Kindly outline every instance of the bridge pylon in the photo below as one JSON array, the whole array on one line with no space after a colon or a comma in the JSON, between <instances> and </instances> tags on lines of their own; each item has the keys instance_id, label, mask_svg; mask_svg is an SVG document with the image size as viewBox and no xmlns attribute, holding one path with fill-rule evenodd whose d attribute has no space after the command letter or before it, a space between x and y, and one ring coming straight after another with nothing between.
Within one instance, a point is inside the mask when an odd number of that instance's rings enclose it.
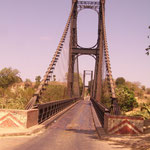
<instances>
[{"instance_id":1,"label":"bridge pylon","mask_svg":"<svg viewBox=\"0 0 150 150\"><path fill-rule=\"evenodd\" d=\"M77 94L79 94L79 91L74 91L74 76L76 75L74 71L75 63L80 55L90 55L94 57L95 59L95 64L94 79L92 82L92 89L91 96L98 101L101 101L101 97L102 89L101 84L102 86L102 79L103 69L102 71L103 65L104 46L103 29L102 9L102 5L104 5L105 1L86 1L72 0L72 4L76 3L75 4L75 6L73 12L70 29L70 41L69 56L69 60L68 79L68 85L67 83L68 89L68 94L71 98L72 97L74 92ZM81 10L83 10L84 9L92 9L97 12L98 16L98 37L96 45L92 46L94 47L86 48L82 47L78 45L77 36L77 17Z\"/></svg>"}]
</instances>

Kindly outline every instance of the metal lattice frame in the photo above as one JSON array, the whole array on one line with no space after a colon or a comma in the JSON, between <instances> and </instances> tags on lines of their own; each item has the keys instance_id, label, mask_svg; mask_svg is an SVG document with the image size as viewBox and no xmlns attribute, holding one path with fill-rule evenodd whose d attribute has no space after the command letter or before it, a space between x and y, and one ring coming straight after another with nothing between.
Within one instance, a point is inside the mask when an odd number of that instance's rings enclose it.
<instances>
[{"instance_id":1,"label":"metal lattice frame","mask_svg":"<svg viewBox=\"0 0 150 150\"><path fill-rule=\"evenodd\" d=\"M84 9L92 9L96 11L98 13L99 12L99 8L100 4L98 1L78 1L78 12Z\"/></svg>"}]
</instances>

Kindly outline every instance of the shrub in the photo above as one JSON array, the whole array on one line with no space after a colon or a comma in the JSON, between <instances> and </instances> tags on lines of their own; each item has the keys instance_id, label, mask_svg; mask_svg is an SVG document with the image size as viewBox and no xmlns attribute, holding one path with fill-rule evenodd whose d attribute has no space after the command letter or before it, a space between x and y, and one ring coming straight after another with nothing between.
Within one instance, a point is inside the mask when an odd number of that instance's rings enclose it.
<instances>
[{"instance_id":1,"label":"shrub","mask_svg":"<svg viewBox=\"0 0 150 150\"><path fill-rule=\"evenodd\" d=\"M57 84L50 84L52 85L48 85L46 89L43 93L41 97L40 103L41 101L43 103L52 101L57 100L63 99L67 98L66 94L67 96L67 89L65 85Z\"/></svg>"},{"instance_id":2,"label":"shrub","mask_svg":"<svg viewBox=\"0 0 150 150\"><path fill-rule=\"evenodd\" d=\"M127 87L132 91L133 91L135 96L141 98L145 97L144 96L144 92L142 88L141 89L141 85L140 82L131 82L127 81L126 84Z\"/></svg>"},{"instance_id":3,"label":"shrub","mask_svg":"<svg viewBox=\"0 0 150 150\"><path fill-rule=\"evenodd\" d=\"M18 82L21 82L22 80L19 76L19 71L16 69L9 68L5 68L1 70L0 73L0 87L2 88L6 88L11 85Z\"/></svg>"},{"instance_id":4,"label":"shrub","mask_svg":"<svg viewBox=\"0 0 150 150\"><path fill-rule=\"evenodd\" d=\"M150 88L147 88L146 91L147 94L150 94Z\"/></svg>"},{"instance_id":5,"label":"shrub","mask_svg":"<svg viewBox=\"0 0 150 150\"><path fill-rule=\"evenodd\" d=\"M117 88L116 89L116 94L118 101L119 104L122 111L129 111L133 109L133 108L138 106L138 104L134 96L134 95L133 91L129 90L128 87L124 86L122 86Z\"/></svg>"},{"instance_id":6,"label":"shrub","mask_svg":"<svg viewBox=\"0 0 150 150\"><path fill-rule=\"evenodd\" d=\"M20 89L19 87L14 91L16 92L12 92L10 88L5 89L3 97L0 97L0 108L5 109L24 109L27 103L30 99L32 96L34 92L34 89L32 88Z\"/></svg>"},{"instance_id":7,"label":"shrub","mask_svg":"<svg viewBox=\"0 0 150 150\"><path fill-rule=\"evenodd\" d=\"M125 79L122 77L118 77L115 82L117 86L125 85Z\"/></svg>"}]
</instances>

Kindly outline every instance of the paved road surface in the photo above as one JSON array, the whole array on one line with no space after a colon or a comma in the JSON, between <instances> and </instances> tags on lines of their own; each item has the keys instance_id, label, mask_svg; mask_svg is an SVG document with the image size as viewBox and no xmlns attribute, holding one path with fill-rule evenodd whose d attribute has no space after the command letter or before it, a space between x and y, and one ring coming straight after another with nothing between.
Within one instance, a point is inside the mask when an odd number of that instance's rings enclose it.
<instances>
[{"instance_id":1,"label":"paved road surface","mask_svg":"<svg viewBox=\"0 0 150 150\"><path fill-rule=\"evenodd\" d=\"M0 138L0 150L113 150L118 149L116 150L123 149L115 145L109 145L106 141L102 141L98 140L97 134L96 134L92 118L90 106L90 102L87 100L80 102L62 116L51 125L45 132L35 136L27 137L6 137Z\"/></svg>"}]
</instances>

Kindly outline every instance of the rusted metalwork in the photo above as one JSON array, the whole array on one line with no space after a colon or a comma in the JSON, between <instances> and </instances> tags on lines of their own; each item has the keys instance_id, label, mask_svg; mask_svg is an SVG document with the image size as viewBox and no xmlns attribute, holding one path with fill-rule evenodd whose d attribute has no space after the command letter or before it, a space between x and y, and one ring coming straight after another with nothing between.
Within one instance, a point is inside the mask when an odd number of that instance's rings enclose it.
<instances>
[{"instance_id":1,"label":"rusted metalwork","mask_svg":"<svg viewBox=\"0 0 150 150\"><path fill-rule=\"evenodd\" d=\"M98 18L101 18L99 17L101 13L99 10L100 6L100 3L97 1L79 1L77 0L75 5L73 13L73 17L71 23L70 47L69 54L69 61L68 78L68 95L71 97L73 94L74 70L74 65L77 58L78 60L78 56L83 55L90 55L96 59L96 63L97 63L100 61L98 60L99 56L99 33L98 35L98 39L96 44L92 47L88 48L84 48L78 45L77 36L77 17L79 12L84 9L94 9L97 13L98 11ZM97 85L97 71L95 71L95 83L96 85L94 85L95 89L93 92L94 93L97 89L96 90Z\"/></svg>"},{"instance_id":2,"label":"rusted metalwork","mask_svg":"<svg viewBox=\"0 0 150 150\"><path fill-rule=\"evenodd\" d=\"M92 9L96 11L98 14L99 10L99 2L97 1L78 1L78 12L79 12L84 9Z\"/></svg>"},{"instance_id":3,"label":"rusted metalwork","mask_svg":"<svg viewBox=\"0 0 150 150\"><path fill-rule=\"evenodd\" d=\"M102 18L102 29L103 33L104 47L104 52L106 65L107 73L107 77L110 89L112 101L112 105L111 107L113 111L113 114L117 114L116 115L120 114L120 110L116 96L115 91L114 82L112 76L111 66L110 63L109 54L107 40L106 32L105 17L105 0L101 0L101 4Z\"/></svg>"},{"instance_id":4,"label":"rusted metalwork","mask_svg":"<svg viewBox=\"0 0 150 150\"><path fill-rule=\"evenodd\" d=\"M103 38L102 34L103 36L102 25L102 18L101 7L99 7L99 15L98 30L98 45L99 51L97 52L99 52L97 56L96 57L95 72L96 72L95 75L95 79L94 83L95 87L94 85L95 89L94 98L98 101L100 101L98 102L102 101L102 84L103 68L103 52L104 54L103 49Z\"/></svg>"},{"instance_id":5,"label":"rusted metalwork","mask_svg":"<svg viewBox=\"0 0 150 150\"><path fill-rule=\"evenodd\" d=\"M112 76L111 66L110 63L108 47L106 35L105 18L105 0L93 1L84 1L72 0L72 6L70 14L61 39L55 53L53 58L44 76L44 78L38 88L34 95L31 99L26 107L26 109L28 109L32 108L39 99L42 93L45 89L48 84L48 81L50 81L57 62L61 53L66 36L70 26L70 34L69 55L68 77L67 83L68 93L69 97L73 97L74 91L73 93L74 87L74 74L75 64L77 64L77 74L79 74L78 69L78 56L83 55L90 55L95 58L95 66L94 79L92 82L92 90L91 95L95 100L100 102L101 101L102 93L102 84L103 78L102 80L103 70L103 61L105 61L106 67L106 72L108 83L108 87L110 88L110 92L112 100L112 109L114 114L118 114L119 110L119 108L116 97L115 92L114 82ZM77 17L79 12L84 9L91 9L95 10L98 14L98 37L97 42L93 47L89 48L84 48L78 45L77 36ZM76 87L78 87L76 94L77 95L79 96L79 83L78 81ZM79 81L79 76L78 79Z\"/></svg>"},{"instance_id":6,"label":"rusted metalwork","mask_svg":"<svg viewBox=\"0 0 150 150\"><path fill-rule=\"evenodd\" d=\"M67 85L68 95L69 97L73 97L73 84L74 72L75 56L76 55L72 55L72 51L73 47L76 47L77 39L77 4L78 0L75 3L75 5L73 9L73 14L70 27L70 35L69 50L69 63L68 70ZM75 2L72 0L72 4L73 3Z\"/></svg>"},{"instance_id":7,"label":"rusted metalwork","mask_svg":"<svg viewBox=\"0 0 150 150\"><path fill-rule=\"evenodd\" d=\"M113 81L111 68L110 65L111 67L110 63L109 54L107 40L106 33L105 18L105 11L104 13L105 9L104 3L105 4L103 0L102 2L101 8L102 10L102 26L103 24L102 28L103 32L104 46L104 51L106 66L107 70L107 74L108 78L107 78L110 85L111 95L112 93L112 98L116 98L115 92L114 88L115 90L114 85L114 81Z\"/></svg>"},{"instance_id":8,"label":"rusted metalwork","mask_svg":"<svg viewBox=\"0 0 150 150\"><path fill-rule=\"evenodd\" d=\"M55 101L51 102L42 104L38 104L37 107L39 109L39 113L38 122L39 124L43 122L51 117L64 109L74 103L78 101L80 99L76 98L71 99L63 100Z\"/></svg>"},{"instance_id":9,"label":"rusted metalwork","mask_svg":"<svg viewBox=\"0 0 150 150\"><path fill-rule=\"evenodd\" d=\"M26 106L25 109L29 109L33 108L36 103L37 102L39 101L39 97L40 97L42 93L44 88L42 87L46 87L47 84L48 86L48 81L50 81L53 71L52 71L54 68L58 60L59 56L60 52L61 53L63 46L67 33L68 32L70 23L73 15L74 7L76 3L77 0L74 0L72 4L72 6L70 14L65 27L63 34L57 48L55 53L49 66L45 74L43 79L40 84L37 90Z\"/></svg>"},{"instance_id":10,"label":"rusted metalwork","mask_svg":"<svg viewBox=\"0 0 150 150\"><path fill-rule=\"evenodd\" d=\"M84 48L73 48L72 51L73 54L76 55L80 54L81 55L93 55L91 54L96 55L98 53L98 49L94 49Z\"/></svg>"},{"instance_id":11,"label":"rusted metalwork","mask_svg":"<svg viewBox=\"0 0 150 150\"><path fill-rule=\"evenodd\" d=\"M110 113L110 110L103 105L102 103L98 102L95 100L91 98L92 103L95 109L100 122L101 122L102 126L104 126L104 117L105 113Z\"/></svg>"}]
</instances>

